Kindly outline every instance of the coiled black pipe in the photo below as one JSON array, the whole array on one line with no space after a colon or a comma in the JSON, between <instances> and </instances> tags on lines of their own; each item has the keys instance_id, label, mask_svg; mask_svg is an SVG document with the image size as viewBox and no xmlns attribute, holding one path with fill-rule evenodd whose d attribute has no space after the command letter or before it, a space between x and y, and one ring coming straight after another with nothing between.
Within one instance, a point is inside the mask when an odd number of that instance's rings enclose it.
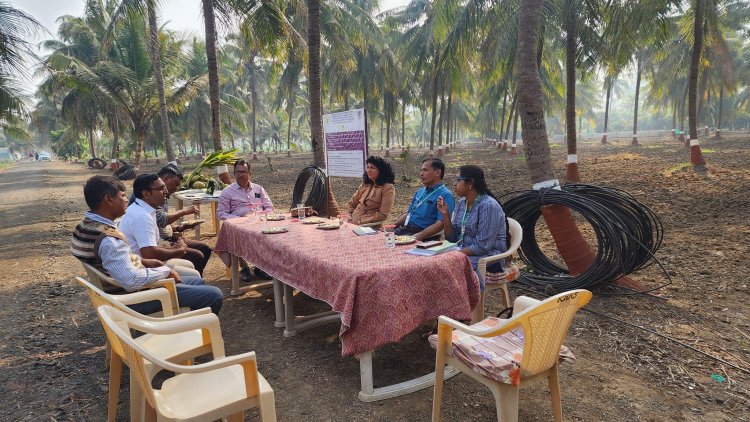
<instances>
[{"instance_id":1,"label":"coiled black pipe","mask_svg":"<svg viewBox=\"0 0 750 422\"><path fill-rule=\"evenodd\" d=\"M507 216L518 221L524 232L519 254L531 272L521 272L519 282L545 288L550 287L558 292L581 288L592 289L606 284L658 261L655 256L663 237L663 225L655 213L628 193L619 189L582 184L568 184L559 189L530 190L510 193L503 196L511 198L502 202ZM572 277L566 268L553 261L542 252L536 240L535 227L541 214L540 208L546 205L561 205L577 212L584 217L593 229L597 242L597 252L594 261L585 272Z\"/></svg>"},{"instance_id":2,"label":"coiled black pipe","mask_svg":"<svg viewBox=\"0 0 750 422\"><path fill-rule=\"evenodd\" d=\"M320 214L325 212L328 197L327 193L326 176L323 170L313 165L304 168L298 176L295 182L292 198L292 208L296 207L296 205L302 203L306 206L310 206ZM308 182L312 177L312 185L306 199L302 201L303 196Z\"/></svg>"}]
</instances>

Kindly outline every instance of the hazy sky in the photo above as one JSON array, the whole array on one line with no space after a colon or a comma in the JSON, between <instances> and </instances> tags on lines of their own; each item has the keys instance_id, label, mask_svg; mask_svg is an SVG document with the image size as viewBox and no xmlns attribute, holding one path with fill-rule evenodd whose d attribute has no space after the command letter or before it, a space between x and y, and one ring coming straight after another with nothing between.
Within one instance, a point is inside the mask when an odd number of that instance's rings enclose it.
<instances>
[{"instance_id":1,"label":"hazy sky","mask_svg":"<svg viewBox=\"0 0 750 422\"><path fill-rule=\"evenodd\" d=\"M56 33L58 25L56 19L63 15L82 16L84 0L9 0L12 6L25 11L33 16L42 23L49 32L44 32L37 34L36 42L52 38ZM170 29L181 32L185 31L201 36L203 31L203 24L200 0L162 0L159 12L159 24L165 24ZM407 4L409 0L381 0L381 11L397 6ZM29 90L33 92L32 82L28 82Z\"/></svg>"}]
</instances>

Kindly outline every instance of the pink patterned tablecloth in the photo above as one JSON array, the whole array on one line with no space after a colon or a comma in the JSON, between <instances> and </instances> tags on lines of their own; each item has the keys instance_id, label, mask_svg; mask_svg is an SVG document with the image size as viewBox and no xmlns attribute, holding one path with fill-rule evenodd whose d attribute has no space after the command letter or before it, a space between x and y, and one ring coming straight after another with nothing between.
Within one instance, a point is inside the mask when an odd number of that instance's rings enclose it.
<instances>
[{"instance_id":1,"label":"pink patterned tablecloth","mask_svg":"<svg viewBox=\"0 0 750 422\"><path fill-rule=\"evenodd\" d=\"M468 320L479 298L479 282L467 257L459 252L450 252L431 257L415 256L402 253L414 245L398 246L394 249L386 249L382 235L357 236L349 230L344 237L341 230L323 230L297 222L292 222L288 220L269 222L268 226L286 226L290 231L279 234L263 234L261 223L245 218L226 220L222 225L215 249L226 257L226 252L242 257L287 284L331 305L333 310L341 314L340 337L343 345L342 354L346 356L373 350L385 344L398 341L425 321L444 315L461 320Z\"/></svg>"}]
</instances>

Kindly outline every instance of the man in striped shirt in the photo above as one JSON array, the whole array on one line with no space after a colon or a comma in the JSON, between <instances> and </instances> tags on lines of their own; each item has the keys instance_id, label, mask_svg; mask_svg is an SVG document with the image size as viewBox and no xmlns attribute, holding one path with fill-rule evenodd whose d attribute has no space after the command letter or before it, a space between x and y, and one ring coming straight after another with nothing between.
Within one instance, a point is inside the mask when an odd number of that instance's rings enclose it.
<instances>
[{"instance_id":1,"label":"man in striped shirt","mask_svg":"<svg viewBox=\"0 0 750 422\"><path fill-rule=\"evenodd\" d=\"M71 253L79 259L96 267L112 277L124 291L131 292L136 291L158 280L169 278L174 278L180 306L188 306L191 310L210 307L217 315L221 308L223 297L221 290L216 287L205 285L202 277L181 276L157 259L145 259L131 253L125 236L117 229L114 220L125 214L128 201L123 183L113 177L96 175L90 178L84 187L84 196L90 211L85 212L83 220L76 226L71 242ZM147 314L160 310L160 302L149 302L130 306L136 311Z\"/></svg>"}]
</instances>

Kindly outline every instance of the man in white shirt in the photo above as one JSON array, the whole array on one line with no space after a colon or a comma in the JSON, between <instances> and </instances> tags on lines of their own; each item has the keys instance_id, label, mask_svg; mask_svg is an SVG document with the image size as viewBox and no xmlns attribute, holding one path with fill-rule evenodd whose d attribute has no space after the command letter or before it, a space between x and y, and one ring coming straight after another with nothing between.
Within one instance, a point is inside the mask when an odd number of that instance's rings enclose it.
<instances>
[{"instance_id":1,"label":"man in white shirt","mask_svg":"<svg viewBox=\"0 0 750 422\"><path fill-rule=\"evenodd\" d=\"M155 174L144 174L137 177L133 184L133 192L136 199L128 208L119 225L119 229L126 237L132 253L147 259L156 259L166 262L167 266L174 269L183 276L201 276L190 261L184 259L188 248L182 238L168 247L159 246L160 234L156 219L156 208L163 206L168 194L166 184Z\"/></svg>"},{"instance_id":2,"label":"man in white shirt","mask_svg":"<svg viewBox=\"0 0 750 422\"><path fill-rule=\"evenodd\" d=\"M145 258L132 254L124 235L117 229L114 221L125 213L127 202L124 185L114 177L97 175L90 178L84 188L84 195L90 210L85 213L82 221L76 226L71 241L71 253L79 259L97 268L112 277L120 286L105 286L108 293L120 293L136 291L158 280L171 277L175 280L178 299L181 306L188 306L191 310L210 307L214 313L218 314L221 308L223 297L221 290L214 286L207 286L201 277L181 276L158 260ZM129 306L139 312L146 314L160 310L159 301Z\"/></svg>"}]
</instances>

